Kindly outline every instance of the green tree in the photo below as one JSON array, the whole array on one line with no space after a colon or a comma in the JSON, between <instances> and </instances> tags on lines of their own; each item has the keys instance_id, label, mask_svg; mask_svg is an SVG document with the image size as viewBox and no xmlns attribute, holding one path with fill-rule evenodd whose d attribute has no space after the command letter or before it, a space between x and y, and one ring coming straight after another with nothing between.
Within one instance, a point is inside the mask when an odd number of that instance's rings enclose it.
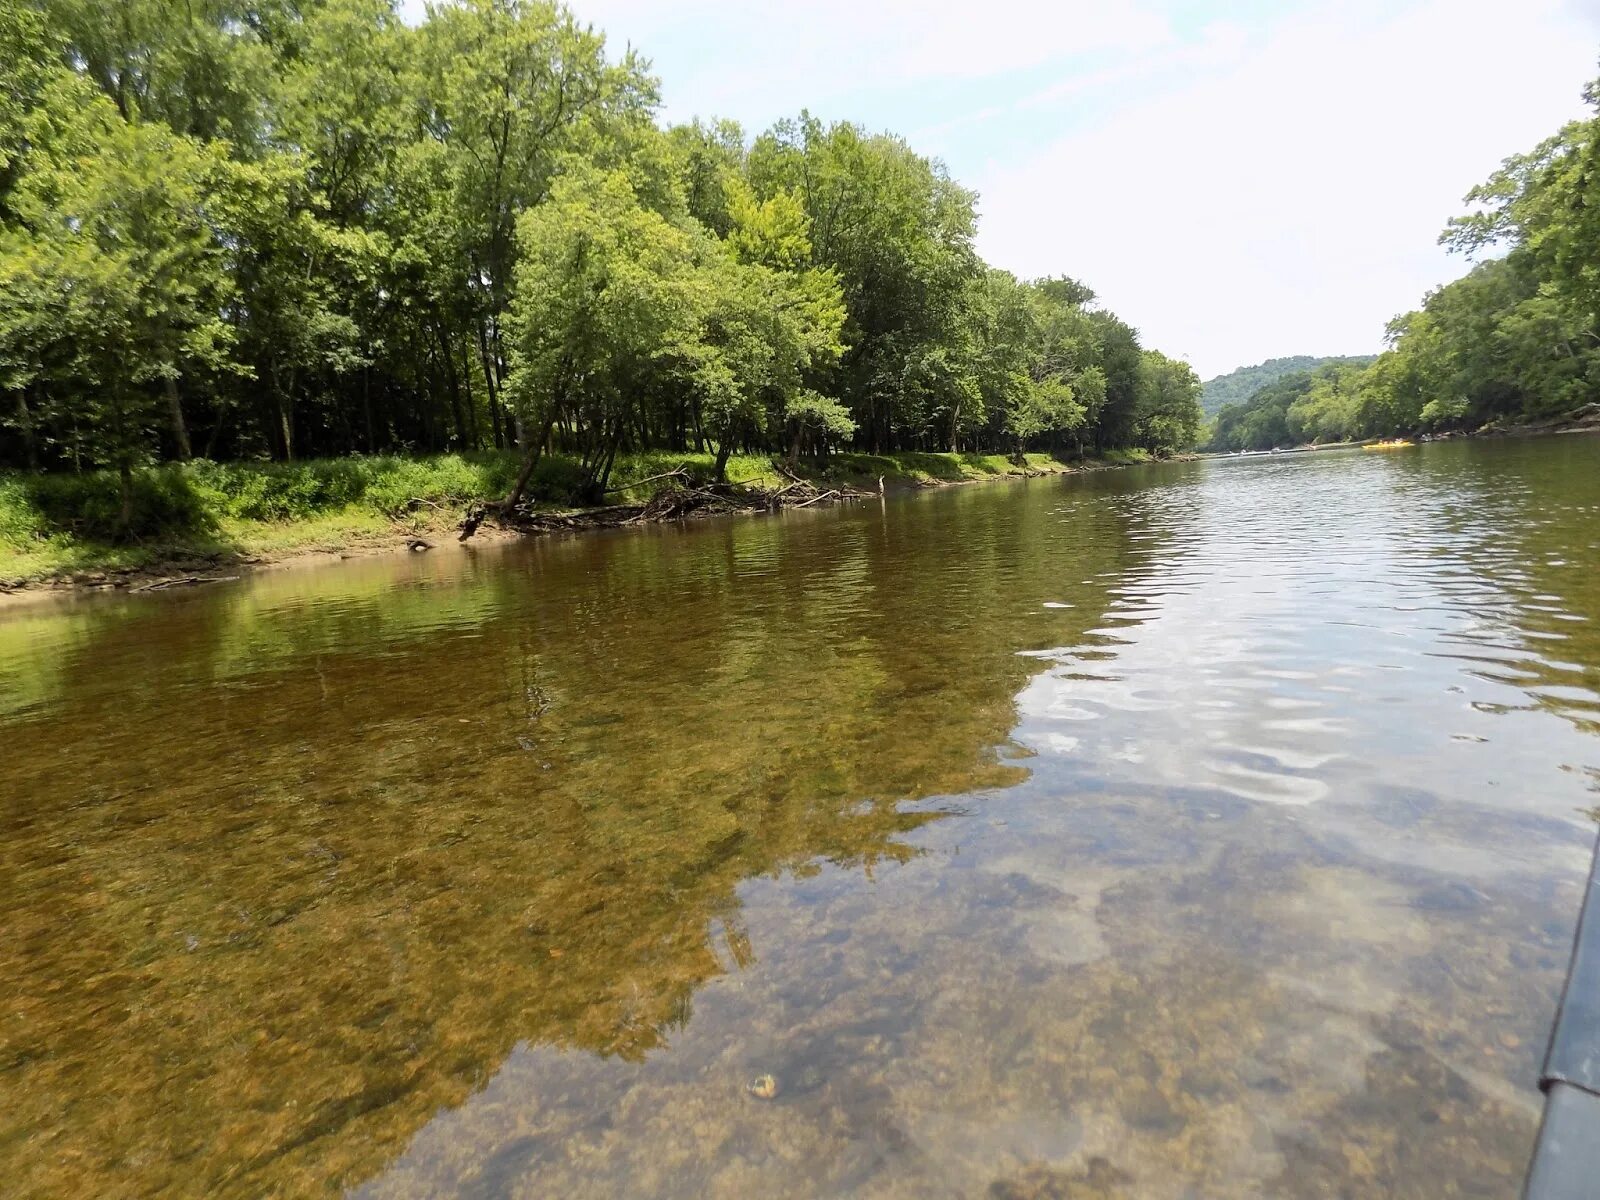
<instances>
[{"instance_id":1,"label":"green tree","mask_svg":"<svg viewBox=\"0 0 1600 1200\"><path fill-rule=\"evenodd\" d=\"M1285 419L1289 435L1297 441L1316 443L1334 442L1357 436L1360 419L1360 385L1365 368L1361 366L1350 366L1334 362L1310 371L1310 383L1303 395L1288 406Z\"/></svg>"},{"instance_id":2,"label":"green tree","mask_svg":"<svg viewBox=\"0 0 1600 1200\"><path fill-rule=\"evenodd\" d=\"M17 391L46 373L57 386L47 391L44 414L55 428L72 430L74 455L117 468L123 484L123 529L131 516L131 471L152 456L158 424L165 418L179 458L190 452L178 391L179 382L231 370L231 331L220 317L230 292L211 200L225 164L218 152L156 124L124 122L105 99L86 93L75 78L57 79L30 119L28 170L12 193L17 220L3 235L0 316L8 385Z\"/></svg>"},{"instance_id":3,"label":"green tree","mask_svg":"<svg viewBox=\"0 0 1600 1200\"><path fill-rule=\"evenodd\" d=\"M722 482L730 453L738 439L770 441L788 425L792 447L804 440L839 436L850 421L843 410L806 385L837 360L843 348L839 338L846 314L837 278L830 269L807 267L811 252L806 216L795 197L782 191L760 202L739 182L730 187L729 232L725 248L704 237L698 283L701 309L699 343L691 353L702 421L717 446L714 476Z\"/></svg>"},{"instance_id":4,"label":"green tree","mask_svg":"<svg viewBox=\"0 0 1600 1200\"><path fill-rule=\"evenodd\" d=\"M655 100L655 84L631 50L615 65L605 58L603 36L577 23L567 10L541 0L467 0L433 8L421 32L425 132L443 147L450 206L460 223L460 261L455 264L454 289L472 300L487 384L497 394L509 369L502 346L501 319L508 309L517 257L516 234L520 215L539 206L549 192L556 165L564 154L591 150L610 132L645 119Z\"/></svg>"},{"instance_id":5,"label":"green tree","mask_svg":"<svg viewBox=\"0 0 1600 1200\"><path fill-rule=\"evenodd\" d=\"M557 421L566 418L579 431L585 493L592 497L604 489L640 389L651 372L698 362L700 300L695 283L695 235L641 204L628 175L573 162L555 183L548 201L524 213L517 228L521 251L516 270L516 296L508 317L513 363L508 392L522 419L536 431L526 443L524 466L504 506L516 506Z\"/></svg>"},{"instance_id":6,"label":"green tree","mask_svg":"<svg viewBox=\"0 0 1600 1200\"><path fill-rule=\"evenodd\" d=\"M902 438L915 443L938 438L935 409L953 410L970 392L971 382L957 349L964 334L965 305L981 266L972 246L975 223L975 195L953 183L940 165L918 155L896 137L867 134L846 122L827 127L804 112L798 120L780 122L756 141L748 156L748 178L757 197L766 200L784 192L799 197L808 218L813 264L836 271L848 313L843 336L848 348L826 390L846 401L868 449L888 450Z\"/></svg>"},{"instance_id":7,"label":"green tree","mask_svg":"<svg viewBox=\"0 0 1600 1200\"><path fill-rule=\"evenodd\" d=\"M267 116L263 102L281 55L292 55L299 24L299 0L119 0L111 6L99 0L42 0L51 23L65 38L65 59L109 96L124 119L163 122L177 132L205 140L224 138L241 147L253 145Z\"/></svg>"},{"instance_id":8,"label":"green tree","mask_svg":"<svg viewBox=\"0 0 1600 1200\"><path fill-rule=\"evenodd\" d=\"M899 138L801 115L752 140L726 120L658 128L655 82L635 53L609 54L603 37L548 0L460 0L435 5L412 27L388 0L0 0L0 277L0 465L75 466L152 457L269 457L521 445L529 471L547 448L577 456L589 494L605 487L615 455L634 448L715 449L720 469L736 449L823 453L848 441L866 450L1115 447L1179 437L1183 426L1144 416L1139 337L1070 277L1027 282L987 269L974 251L975 196ZM1537 338L1572 321L1528 292L1516 317L1496 326L1500 358L1533 378ZM628 245L641 274L631 282L606 242ZM571 221L582 205L600 224L589 244ZM1544 375L1569 390L1581 376L1559 363ZM661 312L631 306L648 279ZM603 265L559 257L557 246L599 255ZM525 228L541 239L529 254L519 241Z\"/></svg>"},{"instance_id":9,"label":"green tree","mask_svg":"<svg viewBox=\"0 0 1600 1200\"><path fill-rule=\"evenodd\" d=\"M1199 401L1201 386L1197 376L1187 363L1172 359L1155 350L1145 350L1141 362L1137 403L1136 436L1143 447L1162 454L1192 447L1197 440L1202 416Z\"/></svg>"}]
</instances>

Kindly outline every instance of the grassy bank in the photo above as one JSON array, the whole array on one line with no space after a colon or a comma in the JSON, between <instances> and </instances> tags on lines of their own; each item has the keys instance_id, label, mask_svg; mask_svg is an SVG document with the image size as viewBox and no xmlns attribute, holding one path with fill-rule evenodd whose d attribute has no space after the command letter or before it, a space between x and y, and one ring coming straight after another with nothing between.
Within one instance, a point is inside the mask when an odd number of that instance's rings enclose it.
<instances>
[{"instance_id":1,"label":"grassy bank","mask_svg":"<svg viewBox=\"0 0 1600 1200\"><path fill-rule=\"evenodd\" d=\"M408 537L448 531L471 502L504 496L517 470L516 456L506 453L415 458L386 456L307 461L290 464L171 464L137 474L133 520L129 536L116 537L120 500L116 476L103 472L69 475L0 474L0 586L13 589L48 581L277 559L300 553L399 543ZM822 467L806 465L801 472L818 483L895 488L964 482L1017 474L1019 469L1002 455L907 453L894 455L839 454ZM615 502L643 502L661 484L625 485L684 466L709 476L711 455L659 452L625 458L614 470ZM537 470L530 492L541 507L562 508L579 478L575 462L549 455ZM732 482L780 483L768 458L734 456L727 466ZM1029 470L1052 474L1073 467L1046 455L1029 455ZM1143 461L1143 452L1130 452L1108 463Z\"/></svg>"}]
</instances>

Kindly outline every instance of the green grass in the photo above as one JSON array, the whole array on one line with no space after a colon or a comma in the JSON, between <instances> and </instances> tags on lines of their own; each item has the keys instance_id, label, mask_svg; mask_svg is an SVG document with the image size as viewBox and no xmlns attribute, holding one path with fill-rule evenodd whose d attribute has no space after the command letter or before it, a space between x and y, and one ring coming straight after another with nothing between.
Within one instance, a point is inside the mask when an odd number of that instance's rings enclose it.
<instances>
[{"instance_id":1,"label":"green grass","mask_svg":"<svg viewBox=\"0 0 1600 1200\"><path fill-rule=\"evenodd\" d=\"M504 494L515 475L516 459L509 454L407 458L390 456L310 461L291 464L170 464L136 474L132 527L127 537L116 537L120 500L117 478L107 471L72 475L0 475L0 583L14 585L53 576L132 570L158 563L228 561L393 539L396 534L453 523L471 500ZM538 485L558 486L553 469L543 472Z\"/></svg>"},{"instance_id":2,"label":"green grass","mask_svg":"<svg viewBox=\"0 0 1600 1200\"><path fill-rule=\"evenodd\" d=\"M1157 457L1149 451L1141 448L1118 449L1105 451L1100 460L1106 465L1121 466L1144 464L1157 461Z\"/></svg>"},{"instance_id":3,"label":"green grass","mask_svg":"<svg viewBox=\"0 0 1600 1200\"><path fill-rule=\"evenodd\" d=\"M129 536L116 537L121 498L113 472L51 475L0 474L0 585L16 586L54 577L131 571L156 565L217 563L392 541L404 533L447 529L471 502L505 495L519 465L513 452L421 457L380 456L306 461L289 464L196 462L151 468L135 475L134 518ZM844 484L874 491L881 476L888 487L924 486L1017 474L1018 468L1002 455L907 453L881 456L847 453L801 469L820 484ZM665 484L628 485L684 466L701 479L711 476L713 455L658 451L621 458L614 469L608 503L638 503ZM533 498L545 505L565 505L581 479L576 462L554 454L543 459L530 486ZM774 487L783 483L768 457L734 455L727 464L729 481ZM1028 455L1029 469L1056 473L1070 467L1048 455Z\"/></svg>"}]
</instances>

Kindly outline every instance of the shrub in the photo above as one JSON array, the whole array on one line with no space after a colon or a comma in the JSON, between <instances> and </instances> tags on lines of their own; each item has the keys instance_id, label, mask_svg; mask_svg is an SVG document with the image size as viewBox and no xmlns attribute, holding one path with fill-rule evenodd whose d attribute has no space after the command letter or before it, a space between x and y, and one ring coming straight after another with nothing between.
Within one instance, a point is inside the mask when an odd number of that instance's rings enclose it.
<instances>
[{"instance_id":1,"label":"shrub","mask_svg":"<svg viewBox=\"0 0 1600 1200\"><path fill-rule=\"evenodd\" d=\"M0 475L0 542L22 549L45 532L43 513L39 511L22 478L9 475Z\"/></svg>"},{"instance_id":2,"label":"shrub","mask_svg":"<svg viewBox=\"0 0 1600 1200\"><path fill-rule=\"evenodd\" d=\"M35 513L31 538L63 533L94 540L111 540L123 532L119 525L122 503L119 481L114 472L94 472L82 474L10 477L10 485L24 493L26 506ZM172 534L196 534L215 529L215 519L182 467L169 466L137 472L133 478L132 516L127 535L140 539Z\"/></svg>"},{"instance_id":3,"label":"shrub","mask_svg":"<svg viewBox=\"0 0 1600 1200\"><path fill-rule=\"evenodd\" d=\"M533 499L549 503L568 504L577 502L585 484L585 474L579 462L567 456L547 454L540 459L530 479L528 490ZM509 482L502 491L509 491Z\"/></svg>"}]
</instances>

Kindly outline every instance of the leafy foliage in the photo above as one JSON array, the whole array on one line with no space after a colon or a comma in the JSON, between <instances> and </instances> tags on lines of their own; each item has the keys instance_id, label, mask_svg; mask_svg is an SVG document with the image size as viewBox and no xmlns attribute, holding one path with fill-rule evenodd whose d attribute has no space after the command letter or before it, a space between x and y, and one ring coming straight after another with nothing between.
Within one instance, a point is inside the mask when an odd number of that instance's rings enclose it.
<instances>
[{"instance_id":1,"label":"leafy foliage","mask_svg":"<svg viewBox=\"0 0 1600 1200\"><path fill-rule=\"evenodd\" d=\"M897 137L799 115L752 139L727 121L659 128L655 81L636 53L610 54L603 36L546 0L455 0L408 27L390 0L126 0L113 18L93 0L0 0L0 467L118 471L125 531L133 534L133 470L150 461L520 448L528 482L545 450L577 460L576 494L603 493L618 456L659 448L713 453L718 475L739 451L824 455L845 450L1179 449L1194 439L1191 388L1075 280L1022 281L985 267L974 251L975 196Z\"/></svg>"},{"instance_id":2,"label":"leafy foliage","mask_svg":"<svg viewBox=\"0 0 1600 1200\"><path fill-rule=\"evenodd\" d=\"M1314 371L1326 365L1350 365L1365 366L1372 362L1375 356L1334 356L1320 357L1298 355L1269 359L1253 366L1243 367L1204 382L1201 403L1205 418L1213 418L1224 406L1243 404L1263 388L1287 376Z\"/></svg>"}]
</instances>

